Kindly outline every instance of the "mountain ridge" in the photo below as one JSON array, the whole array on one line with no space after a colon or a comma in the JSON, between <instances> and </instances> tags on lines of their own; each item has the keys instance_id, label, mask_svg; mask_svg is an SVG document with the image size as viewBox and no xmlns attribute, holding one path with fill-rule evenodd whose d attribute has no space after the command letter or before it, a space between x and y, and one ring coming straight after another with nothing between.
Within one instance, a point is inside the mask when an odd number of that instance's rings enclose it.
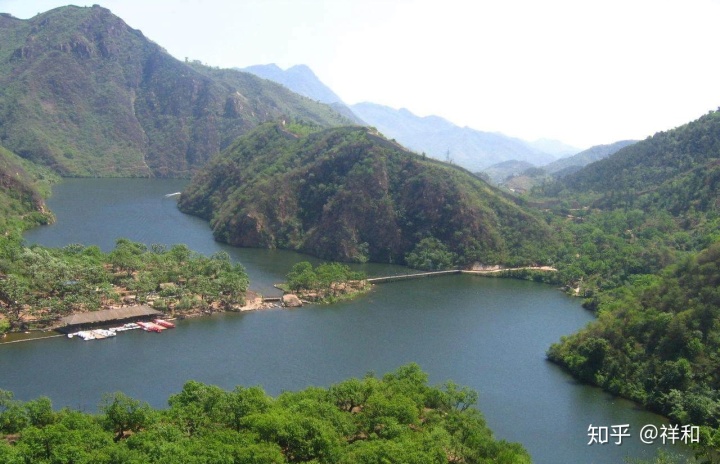
<instances>
[{"instance_id":1,"label":"mountain ridge","mask_svg":"<svg viewBox=\"0 0 720 464\"><path fill-rule=\"evenodd\" d=\"M238 136L265 121L292 117L327 126L345 124L349 121L326 106L295 94L281 86L238 71L212 69L197 62L181 62L108 10L97 5L89 8L71 6L56 8L27 20L3 16L0 22L0 32L10 38L0 43L0 142L20 156L51 167L62 175L97 176L139 176L180 177L189 175Z\"/></svg>"},{"instance_id":2,"label":"mountain ridge","mask_svg":"<svg viewBox=\"0 0 720 464\"><path fill-rule=\"evenodd\" d=\"M439 116L433 115L422 117L417 116L405 108L397 109L374 103L367 102L347 105L305 65L297 65L283 70L275 64L257 65L239 69L253 73L263 78L275 81L302 95L330 104L339 112L347 117L352 113L357 123L376 127L387 136L395 139L407 147L419 153L425 153L433 158L453 162L475 172L496 163L513 159L530 162L534 165L545 164L570 153L580 151L558 141L542 139L531 142L509 137L501 133L485 132L467 127L460 127Z\"/></svg>"},{"instance_id":3,"label":"mountain ridge","mask_svg":"<svg viewBox=\"0 0 720 464\"><path fill-rule=\"evenodd\" d=\"M277 124L268 124L239 139L198 174L180 197L179 206L182 211L209 219L216 239L237 246L284 248L310 253L325 259L349 261L405 262L406 257L424 238L436 240L459 258L459 263L525 264L545 261L544 246L553 242L552 234L543 221L464 169L411 153L394 141L386 139L372 129L358 126L329 129L298 135L292 128Z\"/></svg>"},{"instance_id":4,"label":"mountain ridge","mask_svg":"<svg viewBox=\"0 0 720 464\"><path fill-rule=\"evenodd\" d=\"M423 117L417 116L405 108L398 110L382 105L367 102L351 105L351 109L362 119L389 137L394 138L411 149L445 161L451 161L472 171L479 171L488 166L511 159L530 162L535 165L554 161L556 157L541 152L529 146L527 142L497 133L479 131L468 127L462 128L439 116L434 115Z\"/></svg>"}]
</instances>

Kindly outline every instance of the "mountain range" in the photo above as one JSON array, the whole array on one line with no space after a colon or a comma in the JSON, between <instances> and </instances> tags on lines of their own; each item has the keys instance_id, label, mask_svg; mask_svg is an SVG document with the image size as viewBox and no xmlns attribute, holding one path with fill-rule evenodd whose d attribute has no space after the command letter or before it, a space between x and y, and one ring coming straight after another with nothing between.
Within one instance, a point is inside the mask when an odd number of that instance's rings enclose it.
<instances>
[{"instance_id":1,"label":"mountain range","mask_svg":"<svg viewBox=\"0 0 720 464\"><path fill-rule=\"evenodd\" d=\"M561 177L571 174L596 161L606 158L625 147L637 142L632 140L627 140L605 145L594 146L575 155L559 159L540 167L533 166L529 163L512 160L496 164L484 169L481 174L486 174L492 182L516 192L528 192L532 187L541 183L550 181L555 178Z\"/></svg>"},{"instance_id":2,"label":"mountain range","mask_svg":"<svg viewBox=\"0 0 720 464\"><path fill-rule=\"evenodd\" d=\"M65 176L150 176L169 177L188 176L236 138L263 122L283 118L297 118L325 126L351 123L328 106L291 92L282 86L247 73L210 68L197 62L181 62L104 8L96 5L90 8L61 7L22 21L7 14L0 15L0 128L0 143L20 156L45 165Z\"/></svg>"},{"instance_id":3,"label":"mountain range","mask_svg":"<svg viewBox=\"0 0 720 464\"><path fill-rule=\"evenodd\" d=\"M397 109L373 103L360 103L348 106L305 65L299 65L283 70L274 64L250 66L243 70L282 84L293 91L322 102L333 104L335 108L347 116L346 108L354 114L358 120L376 128L388 137L393 138L410 149L434 158L455 163L471 171L479 171L495 163L512 160L525 161L536 166L546 164L562 156L567 156L578 152L579 150L557 141L543 139L533 142L528 142L498 133L485 132L466 127L460 127L438 116L419 117L406 109Z\"/></svg>"}]
</instances>

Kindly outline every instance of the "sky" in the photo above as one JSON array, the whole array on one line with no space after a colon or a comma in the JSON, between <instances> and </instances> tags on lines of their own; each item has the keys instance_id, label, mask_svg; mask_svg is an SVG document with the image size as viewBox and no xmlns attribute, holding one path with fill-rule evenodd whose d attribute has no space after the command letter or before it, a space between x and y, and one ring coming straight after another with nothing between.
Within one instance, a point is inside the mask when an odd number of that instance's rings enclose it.
<instances>
[{"instance_id":1,"label":"sky","mask_svg":"<svg viewBox=\"0 0 720 464\"><path fill-rule=\"evenodd\" d=\"M682 125L720 107L720 61L717 57L717 23L720 18L720 0L472 0L95 0L181 60L186 58L225 68L275 63L284 69L297 64L307 64L317 76L348 104L367 101L397 108L406 108L419 116L438 115L458 125L484 131L497 132L531 141L541 138L555 139L580 148L627 139L639 139ZM68 3L55 0L0 0L0 11L24 19Z\"/></svg>"}]
</instances>

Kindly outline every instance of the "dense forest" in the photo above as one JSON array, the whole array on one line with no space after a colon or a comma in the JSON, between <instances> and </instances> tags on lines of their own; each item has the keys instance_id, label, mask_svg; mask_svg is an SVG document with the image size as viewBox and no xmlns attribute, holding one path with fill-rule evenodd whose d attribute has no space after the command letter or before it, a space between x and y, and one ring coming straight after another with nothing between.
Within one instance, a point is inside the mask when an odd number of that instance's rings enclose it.
<instances>
[{"instance_id":1,"label":"dense forest","mask_svg":"<svg viewBox=\"0 0 720 464\"><path fill-rule=\"evenodd\" d=\"M598 319L584 330L553 345L547 354L550 359L562 365L583 381L596 384L615 394L630 398L683 424L704 425L705 458L717 462L720 445L720 403L718 377L720 370L720 301L717 290L720 283L720 169L720 112L712 112L698 120L633 145L572 175L538 189L535 194L550 205L548 218L562 236L557 265L561 279L585 299L585 306L597 311Z\"/></svg>"},{"instance_id":2,"label":"dense forest","mask_svg":"<svg viewBox=\"0 0 720 464\"><path fill-rule=\"evenodd\" d=\"M281 248L303 251L329 260L405 263L409 253L422 254L430 246L439 244L441 259L451 257L449 265L465 265L473 263L520 265L547 263L557 242L541 217L463 169L416 155L365 127L322 128L283 122L266 124L239 139L214 159L196 176L178 201L181 210L210 220L216 239L238 246Z\"/></svg>"},{"instance_id":3,"label":"dense forest","mask_svg":"<svg viewBox=\"0 0 720 464\"><path fill-rule=\"evenodd\" d=\"M473 407L477 400L476 392L450 382L438 387L429 386L427 376L417 365L409 364L379 378L371 374L361 379L352 378L326 388L311 387L299 392L284 392L273 399L259 387L237 387L231 391L189 380L180 392L169 397L168 408L156 410L121 393L106 394L97 415L69 409L54 411L48 397L25 402L14 401L10 392L0 391L0 438L0 461L7 464L42 463L199 463L272 464L287 463L408 464L441 463L530 463L530 457L521 445L494 439L481 414Z\"/></svg>"}]
</instances>

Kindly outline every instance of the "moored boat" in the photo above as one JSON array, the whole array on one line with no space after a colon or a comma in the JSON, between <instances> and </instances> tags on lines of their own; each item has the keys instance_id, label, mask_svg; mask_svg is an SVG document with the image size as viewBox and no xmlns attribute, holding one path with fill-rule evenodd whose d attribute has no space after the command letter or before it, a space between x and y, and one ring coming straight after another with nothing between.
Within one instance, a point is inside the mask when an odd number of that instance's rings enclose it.
<instances>
[{"instance_id":1,"label":"moored boat","mask_svg":"<svg viewBox=\"0 0 720 464\"><path fill-rule=\"evenodd\" d=\"M141 321L137 322L137 324L141 328L146 331L156 332L158 333L160 332L165 329L163 327L153 323L149 322L142 322Z\"/></svg>"},{"instance_id":2,"label":"moored boat","mask_svg":"<svg viewBox=\"0 0 720 464\"><path fill-rule=\"evenodd\" d=\"M113 331L105 329L96 329L91 332L96 335L94 336L99 339L103 338L107 338L116 336L116 333Z\"/></svg>"},{"instance_id":3,"label":"moored boat","mask_svg":"<svg viewBox=\"0 0 720 464\"><path fill-rule=\"evenodd\" d=\"M90 331L79 331L74 334L74 335L79 337L86 341L90 340L94 340L96 338L92 332Z\"/></svg>"},{"instance_id":4,"label":"moored boat","mask_svg":"<svg viewBox=\"0 0 720 464\"><path fill-rule=\"evenodd\" d=\"M155 319L154 322L156 324L166 328L175 328L175 324L166 320L160 319Z\"/></svg>"}]
</instances>

